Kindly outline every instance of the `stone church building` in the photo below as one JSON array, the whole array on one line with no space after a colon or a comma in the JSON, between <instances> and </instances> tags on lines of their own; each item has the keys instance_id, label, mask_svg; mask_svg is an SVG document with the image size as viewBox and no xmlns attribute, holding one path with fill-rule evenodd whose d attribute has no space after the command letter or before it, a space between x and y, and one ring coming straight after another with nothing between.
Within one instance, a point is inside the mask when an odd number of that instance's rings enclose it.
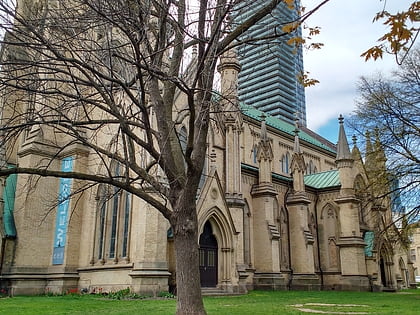
<instances>
[{"instance_id":1,"label":"stone church building","mask_svg":"<svg viewBox=\"0 0 420 315\"><path fill-rule=\"evenodd\" d=\"M339 120L339 140L336 146L306 128L277 119L251 107L239 104L236 92L239 65L233 52L226 52L220 61L222 103L232 109L225 114L215 114L215 124L209 133L207 159L197 202L199 223L200 269L202 286L228 292L246 292L253 289L354 290L394 290L409 286L413 281L412 265L405 253L378 230L390 222L392 217L390 199L375 202L375 170L385 168L385 160L380 151L363 158L355 145L350 149L341 116ZM1 218L0 287L8 289L13 294L37 294L47 292L64 292L77 289L88 292L115 291L129 287L135 292L154 293L176 289L172 232L165 218L149 204L123 191L116 191L112 198L104 198L103 186L97 185L87 190L79 197L68 198L78 187L78 181L66 178L37 178L20 174L3 179L3 209ZM65 171L85 169L83 156L90 155L81 145L65 148L56 156L52 151L48 139L54 137L40 127L34 127L18 140L16 149L5 156L9 166L32 167L48 157L51 167ZM380 147L380 142L367 137L367 152ZM64 199L54 206L54 202L64 194Z\"/></svg>"}]
</instances>

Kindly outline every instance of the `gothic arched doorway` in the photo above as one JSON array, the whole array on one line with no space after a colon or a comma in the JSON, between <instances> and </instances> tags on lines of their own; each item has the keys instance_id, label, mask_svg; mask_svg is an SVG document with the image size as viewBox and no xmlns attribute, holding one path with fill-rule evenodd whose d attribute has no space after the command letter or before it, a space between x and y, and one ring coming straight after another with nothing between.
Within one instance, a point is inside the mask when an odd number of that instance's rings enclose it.
<instances>
[{"instance_id":1,"label":"gothic arched doorway","mask_svg":"<svg viewBox=\"0 0 420 315\"><path fill-rule=\"evenodd\" d=\"M381 279L381 283L386 290L394 289L393 273L392 266L393 265L392 260L392 252L388 249L386 245L384 244L381 249L380 252L380 257L379 264Z\"/></svg>"},{"instance_id":2,"label":"gothic arched doorway","mask_svg":"<svg viewBox=\"0 0 420 315\"><path fill-rule=\"evenodd\" d=\"M381 278L381 282L384 288L385 287L387 286L387 280L385 267L385 263L383 258L381 256L380 261L380 270Z\"/></svg>"},{"instance_id":3,"label":"gothic arched doorway","mask_svg":"<svg viewBox=\"0 0 420 315\"><path fill-rule=\"evenodd\" d=\"M202 234L200 235L199 244L200 273L201 285L203 287L216 287L217 283L218 273L217 275L218 267L218 246L217 241L213 233L211 225L209 221L207 221L204 226Z\"/></svg>"}]
</instances>

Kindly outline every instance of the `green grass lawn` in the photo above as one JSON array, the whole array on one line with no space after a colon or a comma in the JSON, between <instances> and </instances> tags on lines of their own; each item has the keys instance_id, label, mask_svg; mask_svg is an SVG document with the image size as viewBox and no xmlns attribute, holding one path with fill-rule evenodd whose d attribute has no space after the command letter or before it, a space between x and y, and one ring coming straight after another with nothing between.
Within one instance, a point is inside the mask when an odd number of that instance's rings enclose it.
<instances>
[{"instance_id":1,"label":"green grass lawn","mask_svg":"<svg viewBox=\"0 0 420 315\"><path fill-rule=\"evenodd\" d=\"M299 309L308 309L326 312L325 314L351 313L415 315L420 314L420 289L418 290L409 290L396 293L344 292L325 291L321 292L287 291L253 291L246 295L222 297L205 297L204 302L209 315L230 315L239 314L243 315L272 314L316 314L303 311ZM68 295L66 296L47 296L0 298L0 314L8 314L12 315L23 314L129 314L140 314L155 315L174 314L176 299L113 300L93 295Z\"/></svg>"}]
</instances>

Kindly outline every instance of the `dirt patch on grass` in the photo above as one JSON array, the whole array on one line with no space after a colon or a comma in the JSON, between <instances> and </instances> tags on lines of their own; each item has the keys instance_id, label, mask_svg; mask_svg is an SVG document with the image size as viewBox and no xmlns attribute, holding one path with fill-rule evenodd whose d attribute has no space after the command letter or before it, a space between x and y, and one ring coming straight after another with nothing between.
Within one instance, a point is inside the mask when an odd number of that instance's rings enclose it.
<instances>
[{"instance_id":1,"label":"dirt patch on grass","mask_svg":"<svg viewBox=\"0 0 420 315\"><path fill-rule=\"evenodd\" d=\"M337 304L315 303L306 303L304 304L300 304L290 305L293 307L302 312L308 313L323 314L342 314L357 315L368 314L367 312L355 311L347 311L319 310L311 308L312 307L318 307L316 306L325 307L329 307L334 308L341 307L345 308L358 307L368 307L368 305L352 304Z\"/></svg>"}]
</instances>

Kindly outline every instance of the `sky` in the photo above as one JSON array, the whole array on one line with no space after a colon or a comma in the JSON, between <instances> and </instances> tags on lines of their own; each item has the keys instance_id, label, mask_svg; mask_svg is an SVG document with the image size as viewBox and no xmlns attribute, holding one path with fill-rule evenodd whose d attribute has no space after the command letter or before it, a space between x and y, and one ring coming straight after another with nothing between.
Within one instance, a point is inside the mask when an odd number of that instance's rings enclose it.
<instances>
[{"instance_id":1,"label":"sky","mask_svg":"<svg viewBox=\"0 0 420 315\"><path fill-rule=\"evenodd\" d=\"M338 123L337 119L340 113L345 117L349 117L355 107L355 100L357 96L356 85L359 77L373 75L378 72L388 74L397 67L394 56L387 55L381 60L365 62L360 55L369 48L375 45L378 38L386 32L386 27L380 22L372 23L373 18L385 5L387 10L391 12L399 11L407 7L414 0L331 0L307 20L308 26L321 26L321 34L314 38L314 42L320 42L325 45L320 50L310 51L304 51L304 66L310 77L321 81L317 85L306 89L307 126L332 142L336 144L338 133ZM308 10L319 4L322 0L301 0L302 4Z\"/></svg>"},{"instance_id":2,"label":"sky","mask_svg":"<svg viewBox=\"0 0 420 315\"><path fill-rule=\"evenodd\" d=\"M339 113L348 118L354 109L357 96L356 86L358 79L362 76L370 76L380 72L386 75L391 73L393 69L397 68L395 57L388 55L381 60L365 62L360 55L365 51L376 44L378 38L386 32L386 27L380 22L372 22L374 15L386 5L387 10L394 13L408 7L412 0L331 0L307 21L308 26L321 26L321 34L315 37L314 42L321 42L325 45L320 50L310 51L304 51L304 68L310 73L310 77L321 81L316 86L306 88L307 126L332 142L336 144L338 135L338 119ZM303 5L309 9L321 1L317 0L301 0Z\"/></svg>"}]
</instances>

